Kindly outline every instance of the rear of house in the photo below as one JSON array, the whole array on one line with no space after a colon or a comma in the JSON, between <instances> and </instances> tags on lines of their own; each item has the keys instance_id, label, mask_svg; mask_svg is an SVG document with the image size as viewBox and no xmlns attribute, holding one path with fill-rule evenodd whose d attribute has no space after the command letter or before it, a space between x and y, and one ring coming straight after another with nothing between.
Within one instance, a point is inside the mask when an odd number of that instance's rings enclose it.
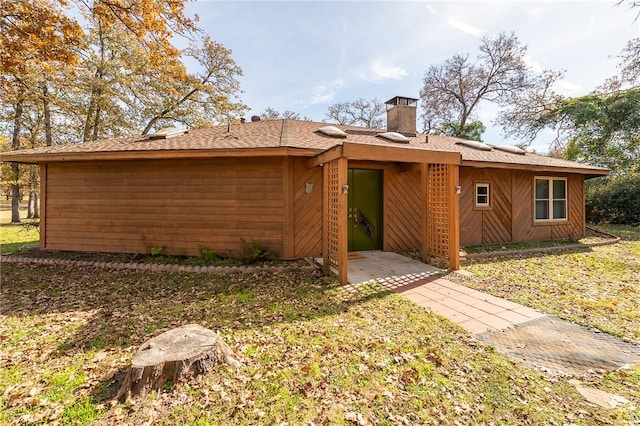
<instances>
[{"instance_id":1,"label":"rear of house","mask_svg":"<svg viewBox=\"0 0 640 426\"><path fill-rule=\"evenodd\" d=\"M447 260L454 269L459 264L459 246L582 237L585 231L584 206L584 180L609 173L606 169L525 153L511 147L497 147L448 137L416 134L414 99L395 97L389 101L388 132L294 120L262 121L201 129L12 152L3 155L3 160L41 164L41 248L49 250L149 253L153 247L163 247L165 253L195 255L203 248L225 255L238 255L243 241L250 243L254 240L286 259L322 256L339 271L345 270L347 251L419 249L425 261L433 256Z\"/></svg>"}]
</instances>

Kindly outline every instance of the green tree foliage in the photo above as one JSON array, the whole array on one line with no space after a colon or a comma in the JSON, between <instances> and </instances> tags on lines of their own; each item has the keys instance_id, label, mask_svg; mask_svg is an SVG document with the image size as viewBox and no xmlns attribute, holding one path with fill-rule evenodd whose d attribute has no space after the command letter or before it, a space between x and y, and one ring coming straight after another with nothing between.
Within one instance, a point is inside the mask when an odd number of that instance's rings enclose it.
<instances>
[{"instance_id":1,"label":"green tree foliage","mask_svg":"<svg viewBox=\"0 0 640 426\"><path fill-rule=\"evenodd\" d=\"M588 163L607 167L617 172L640 172L640 87L621 91L611 94L594 94L576 98L567 99L557 105L557 108L549 112L549 120L556 121L563 125L571 128L571 133L569 137L565 153L566 159Z\"/></svg>"},{"instance_id":2,"label":"green tree foliage","mask_svg":"<svg viewBox=\"0 0 640 426\"><path fill-rule=\"evenodd\" d=\"M554 145L560 146L566 159L607 167L616 172L623 173L639 169L640 157L640 88L632 88L611 93L596 93L574 98L567 98L552 93L546 98L533 99L532 94L525 94L513 104L508 117L502 115L503 128L509 133L532 141L543 128L556 129L557 135Z\"/></svg>"},{"instance_id":3,"label":"green tree foliage","mask_svg":"<svg viewBox=\"0 0 640 426\"><path fill-rule=\"evenodd\" d=\"M586 217L588 222L593 223L603 223L624 224L640 226L640 173L635 172L622 175L595 179L587 181L586 190Z\"/></svg>"},{"instance_id":4,"label":"green tree foliage","mask_svg":"<svg viewBox=\"0 0 640 426\"><path fill-rule=\"evenodd\" d=\"M481 121L472 121L461 126L457 123L445 123L443 126L443 134L448 136L452 136L461 138L469 140L473 140L482 142L482 134L485 132L486 128Z\"/></svg>"}]
</instances>

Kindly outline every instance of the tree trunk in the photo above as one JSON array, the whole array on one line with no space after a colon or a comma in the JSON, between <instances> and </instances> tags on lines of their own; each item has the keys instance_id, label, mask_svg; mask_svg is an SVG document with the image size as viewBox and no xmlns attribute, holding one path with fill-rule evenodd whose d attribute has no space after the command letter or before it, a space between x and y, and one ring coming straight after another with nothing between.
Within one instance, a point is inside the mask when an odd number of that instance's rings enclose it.
<instances>
[{"instance_id":1,"label":"tree trunk","mask_svg":"<svg viewBox=\"0 0 640 426\"><path fill-rule=\"evenodd\" d=\"M20 187L18 183L19 175L19 167L17 163L12 163L11 166L12 173L15 180L15 183L11 185L11 195L12 199L11 210L11 223L21 223L20 216L19 208L20 198Z\"/></svg>"},{"instance_id":2,"label":"tree trunk","mask_svg":"<svg viewBox=\"0 0 640 426\"><path fill-rule=\"evenodd\" d=\"M40 204L39 193L36 191L34 191L34 214L33 218L35 219L39 219L40 217Z\"/></svg>"},{"instance_id":3,"label":"tree trunk","mask_svg":"<svg viewBox=\"0 0 640 426\"><path fill-rule=\"evenodd\" d=\"M19 167L17 163L12 163L11 166L14 182L11 186L12 200L12 206L11 223L20 223L19 205L20 199L19 172ZM14 123L12 139L12 150L18 150L21 148L20 143L20 138L23 109L23 102L20 98L15 105L14 118Z\"/></svg>"},{"instance_id":4,"label":"tree trunk","mask_svg":"<svg viewBox=\"0 0 640 426\"><path fill-rule=\"evenodd\" d=\"M216 365L225 363L237 368L242 365L236 358L231 349L223 342L218 334L197 324L191 324L168 331L145 342L134 356L129 370L119 390L117 397L122 403L130 397L143 396L154 390L162 390L168 382L174 384L182 380L196 377L209 371Z\"/></svg>"},{"instance_id":5,"label":"tree trunk","mask_svg":"<svg viewBox=\"0 0 640 426\"><path fill-rule=\"evenodd\" d=\"M34 191L30 191L29 194L28 202L27 215L27 219L31 219L35 217L35 206Z\"/></svg>"},{"instance_id":6,"label":"tree trunk","mask_svg":"<svg viewBox=\"0 0 640 426\"><path fill-rule=\"evenodd\" d=\"M100 113L100 108L102 92L102 86L104 83L104 73L103 68L105 64L105 41L103 36L102 25L101 21L98 21L98 32L100 47L100 62L97 66L92 83L92 87L89 104L87 112L85 124L83 132L83 142L97 139Z\"/></svg>"},{"instance_id":7,"label":"tree trunk","mask_svg":"<svg viewBox=\"0 0 640 426\"><path fill-rule=\"evenodd\" d=\"M42 84L42 99L44 115L45 140L47 146L52 146L52 139L51 118L49 101L48 88L46 80Z\"/></svg>"}]
</instances>

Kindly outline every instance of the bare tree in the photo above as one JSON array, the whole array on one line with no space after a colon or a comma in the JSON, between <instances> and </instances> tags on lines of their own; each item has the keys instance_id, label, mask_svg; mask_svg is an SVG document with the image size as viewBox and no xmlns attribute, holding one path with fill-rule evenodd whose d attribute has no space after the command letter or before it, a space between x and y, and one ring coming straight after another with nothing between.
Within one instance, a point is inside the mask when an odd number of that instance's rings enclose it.
<instances>
[{"instance_id":1,"label":"bare tree","mask_svg":"<svg viewBox=\"0 0 640 426\"><path fill-rule=\"evenodd\" d=\"M526 46L522 45L514 33L501 33L495 37L482 37L478 56L473 60L469 54L457 54L440 65L431 65L425 74L423 87L420 94L424 111L422 118L425 132L432 133L444 133L446 129L458 129L456 136L463 137L467 132L467 122L477 121L476 113L482 101L494 102L502 105L508 100L509 96L535 87L538 81L538 77L525 62Z\"/></svg>"},{"instance_id":2,"label":"bare tree","mask_svg":"<svg viewBox=\"0 0 640 426\"><path fill-rule=\"evenodd\" d=\"M513 136L524 140L525 146L529 145L543 129L548 128L550 121L541 118L557 113L557 107L565 98L552 90L552 86L562 76L564 72L545 71L529 88L512 92L505 101L505 107L500 111L496 120L496 124L500 125L507 136ZM556 135L551 144L555 145L560 143L560 135L564 129L560 126ZM561 117L558 117L562 121Z\"/></svg>"},{"instance_id":3,"label":"bare tree","mask_svg":"<svg viewBox=\"0 0 640 426\"><path fill-rule=\"evenodd\" d=\"M619 74L610 78L600 87L598 89L603 92L615 92L624 88L637 86L638 82L640 82L640 38L636 38L629 40L619 56L620 60L619 69Z\"/></svg>"},{"instance_id":4,"label":"bare tree","mask_svg":"<svg viewBox=\"0 0 640 426\"><path fill-rule=\"evenodd\" d=\"M290 110L286 110L282 113L271 107L266 107L264 112L259 115L262 120L271 120L288 119L297 120L312 121L310 118L305 116L303 117L298 113Z\"/></svg>"},{"instance_id":5,"label":"bare tree","mask_svg":"<svg viewBox=\"0 0 640 426\"><path fill-rule=\"evenodd\" d=\"M384 104L376 98L369 100L360 98L354 101L337 103L330 106L326 116L330 119L342 125L359 125L368 128L382 128L386 125L384 116L385 110Z\"/></svg>"}]
</instances>

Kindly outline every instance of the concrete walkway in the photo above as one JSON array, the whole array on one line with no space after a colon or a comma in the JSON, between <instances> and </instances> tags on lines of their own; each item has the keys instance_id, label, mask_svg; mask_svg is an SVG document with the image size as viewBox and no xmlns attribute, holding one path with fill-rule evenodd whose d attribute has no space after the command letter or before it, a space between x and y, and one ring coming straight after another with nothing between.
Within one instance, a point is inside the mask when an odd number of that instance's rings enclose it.
<instances>
[{"instance_id":1,"label":"concrete walkway","mask_svg":"<svg viewBox=\"0 0 640 426\"><path fill-rule=\"evenodd\" d=\"M594 330L540 312L522 305L459 285L438 276L441 270L398 254L385 252L358 252L348 261L348 278L350 283L344 289L348 291L358 291L358 287L374 283L403 296L419 305L445 317L476 335L479 339L494 346L501 352L516 360L552 374L579 377L597 370L612 371L640 361L640 346Z\"/></svg>"},{"instance_id":2,"label":"concrete walkway","mask_svg":"<svg viewBox=\"0 0 640 426\"><path fill-rule=\"evenodd\" d=\"M353 291L363 284L375 282L387 289L403 295L417 304L445 317L466 329L474 334L507 329L545 316L546 315L527 307L462 286L437 276L442 270L422 262L413 260L393 252L366 251L358 252L348 262L348 278L349 284L345 289Z\"/></svg>"}]
</instances>

